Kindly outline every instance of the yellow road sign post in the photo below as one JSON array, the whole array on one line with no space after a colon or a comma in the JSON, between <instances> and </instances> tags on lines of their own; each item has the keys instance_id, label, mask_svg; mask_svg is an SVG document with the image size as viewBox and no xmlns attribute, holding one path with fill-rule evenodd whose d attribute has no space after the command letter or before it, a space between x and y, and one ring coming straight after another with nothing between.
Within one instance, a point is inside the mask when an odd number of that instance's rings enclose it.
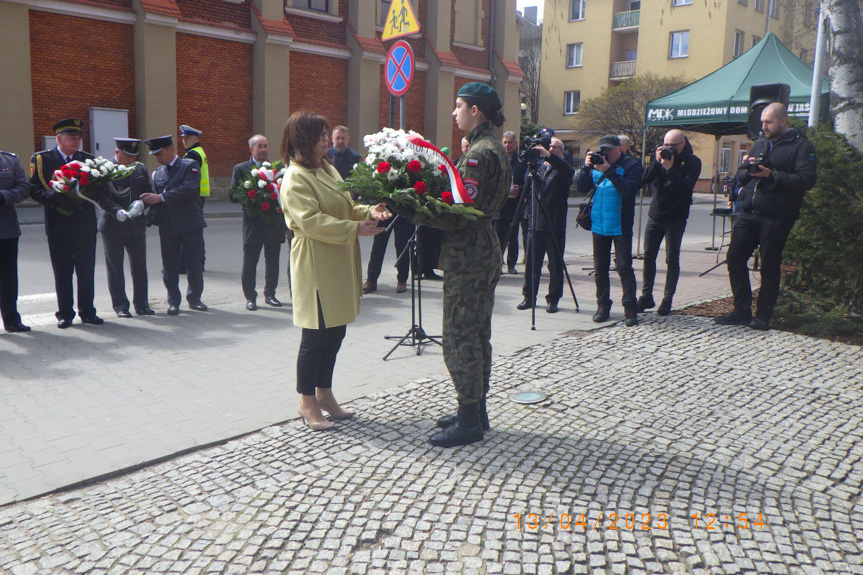
<instances>
[{"instance_id":1,"label":"yellow road sign post","mask_svg":"<svg viewBox=\"0 0 863 575\"><path fill-rule=\"evenodd\" d=\"M386 20L381 38L384 41L390 40L419 32L420 28L418 21L409 0L393 0Z\"/></svg>"}]
</instances>

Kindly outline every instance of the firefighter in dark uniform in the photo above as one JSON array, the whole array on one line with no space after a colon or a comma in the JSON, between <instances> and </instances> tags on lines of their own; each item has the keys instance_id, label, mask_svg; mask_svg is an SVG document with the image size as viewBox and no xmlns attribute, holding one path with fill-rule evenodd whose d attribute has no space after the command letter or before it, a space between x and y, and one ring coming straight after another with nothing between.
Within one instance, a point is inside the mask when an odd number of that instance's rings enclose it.
<instances>
[{"instance_id":1,"label":"firefighter in dark uniform","mask_svg":"<svg viewBox=\"0 0 863 575\"><path fill-rule=\"evenodd\" d=\"M72 160L84 161L94 157L78 149L83 135L83 122L77 119L65 119L53 125L58 144L55 148L35 153L31 159L31 197L44 205L45 225L51 261L54 273L58 307L56 314L58 328L63 329L70 327L75 316L72 279L73 273L77 278L77 291L78 314L83 324L101 325L104 321L97 316L94 304L94 275L96 252L97 223L95 207L89 202L82 200L76 201L63 194L52 189L50 183L56 170ZM101 191L90 196L97 202L103 196ZM60 210L71 211L71 215L62 214Z\"/></svg>"},{"instance_id":2,"label":"firefighter in dark uniform","mask_svg":"<svg viewBox=\"0 0 863 575\"><path fill-rule=\"evenodd\" d=\"M0 312L5 330L9 332L29 332L30 327L22 323L17 307L18 287L18 270L17 266L19 238L21 234L15 204L29 197L29 188L25 174L16 155L8 152L0 151Z\"/></svg>"},{"instance_id":3,"label":"firefighter in dark uniform","mask_svg":"<svg viewBox=\"0 0 863 575\"><path fill-rule=\"evenodd\" d=\"M137 161L141 139L115 138L116 146L114 159L117 164L134 167L134 172L127 177L107 184L108 192L100 204L104 208L98 218L98 229L102 235L109 289L114 310L120 318L131 318L130 304L125 291L124 252L128 252L133 286L133 305L137 315L154 315L148 304L148 280L146 264L146 219L142 214L131 219L127 211L132 203L140 198L141 194L151 191L149 175L146 166Z\"/></svg>"},{"instance_id":4,"label":"firefighter in dark uniform","mask_svg":"<svg viewBox=\"0 0 863 575\"><path fill-rule=\"evenodd\" d=\"M179 272L182 258L186 266L188 285L186 297L190 309L207 312L208 308L201 300L204 285L202 260L203 242L203 230L206 226L198 194L201 173L195 162L177 157L171 135L143 140L150 148L150 152L161 165L151 176L154 192L141 193L141 200L150 205L158 205L160 210L159 223L160 244L163 266L163 281L168 293L168 315L179 315L182 296L179 286ZM185 249L181 256L181 246Z\"/></svg>"},{"instance_id":5,"label":"firefighter in dark uniform","mask_svg":"<svg viewBox=\"0 0 863 575\"><path fill-rule=\"evenodd\" d=\"M501 271L500 243L492 225L493 215L502 208L508 196L512 179L511 168L500 140L493 134L492 127L503 125L502 105L495 90L483 83L473 82L465 85L459 90L453 115L459 128L469 131L470 150L459 159L457 166L466 190L474 201L474 206L485 214L476 221L450 214L443 214L430 218L421 214L413 214L413 222L443 230L439 268L444 270L443 349L445 362L455 385L458 401L458 414L440 418L437 423L443 430L431 436L429 442L434 446L451 447L483 440L483 431L489 429L486 401L491 371L491 320L495 290Z\"/></svg>"}]
</instances>

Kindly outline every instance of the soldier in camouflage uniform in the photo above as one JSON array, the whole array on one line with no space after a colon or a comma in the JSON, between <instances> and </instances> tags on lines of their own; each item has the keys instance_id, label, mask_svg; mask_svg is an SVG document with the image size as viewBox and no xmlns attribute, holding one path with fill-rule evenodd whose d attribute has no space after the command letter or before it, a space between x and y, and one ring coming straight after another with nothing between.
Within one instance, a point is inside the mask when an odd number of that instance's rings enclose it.
<instances>
[{"instance_id":1,"label":"soldier in camouflage uniform","mask_svg":"<svg viewBox=\"0 0 863 575\"><path fill-rule=\"evenodd\" d=\"M449 213L432 218L414 213L413 222L444 230L439 265L445 272L444 287L443 348L445 362L455 385L458 398L458 413L438 419L438 426L445 428L428 439L432 445L447 447L469 444L483 439L483 431L489 429L486 400L491 370L491 320L495 289L500 275L500 245L492 224L492 216L500 210L507 198L511 181L511 168L500 140L492 133L492 124L502 126L501 104L496 92L484 83L472 82L462 87L457 96L453 115L460 129L469 130L470 150L456 163L466 190L473 199L475 207L485 214L475 222Z\"/></svg>"}]
</instances>

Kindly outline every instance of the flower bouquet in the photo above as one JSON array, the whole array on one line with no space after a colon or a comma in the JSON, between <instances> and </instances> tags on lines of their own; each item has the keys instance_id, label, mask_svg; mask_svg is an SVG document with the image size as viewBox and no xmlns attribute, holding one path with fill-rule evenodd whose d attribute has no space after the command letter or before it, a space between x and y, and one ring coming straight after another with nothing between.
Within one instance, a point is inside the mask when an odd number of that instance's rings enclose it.
<instances>
[{"instance_id":1,"label":"flower bouquet","mask_svg":"<svg viewBox=\"0 0 863 575\"><path fill-rule=\"evenodd\" d=\"M77 206L86 200L98 208L100 207L89 197L99 187L113 181L128 177L134 170L134 166L123 166L106 159L99 157L94 159L88 159L84 161L74 160L55 170L50 185L52 189L66 196ZM62 207L57 207L58 212L69 217L73 214L73 209Z\"/></svg>"},{"instance_id":2,"label":"flower bouquet","mask_svg":"<svg viewBox=\"0 0 863 575\"><path fill-rule=\"evenodd\" d=\"M259 168L254 166L247 171L244 177L229 192L230 198L242 205L247 215L265 219L267 223L276 224L284 221L283 211L280 206L279 193L285 168L284 162L280 161L272 163L264 161Z\"/></svg>"},{"instance_id":3,"label":"flower bouquet","mask_svg":"<svg viewBox=\"0 0 863 575\"><path fill-rule=\"evenodd\" d=\"M362 201L369 203L384 202L395 208L432 216L444 213L453 213L475 221L484 213L471 206L473 200L465 192L458 173L447 157L415 132L385 128L380 132L365 136L364 143L369 152L364 161L357 164L344 184L345 188L353 193Z\"/></svg>"}]
</instances>

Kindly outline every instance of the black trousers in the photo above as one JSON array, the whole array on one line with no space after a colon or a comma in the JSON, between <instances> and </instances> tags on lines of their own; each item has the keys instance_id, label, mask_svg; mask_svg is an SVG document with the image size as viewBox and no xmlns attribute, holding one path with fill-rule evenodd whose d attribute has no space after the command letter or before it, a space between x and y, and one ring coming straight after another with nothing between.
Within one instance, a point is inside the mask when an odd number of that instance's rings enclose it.
<instances>
[{"instance_id":1,"label":"black trousers","mask_svg":"<svg viewBox=\"0 0 863 575\"><path fill-rule=\"evenodd\" d=\"M523 296L529 301L536 299L544 258L548 257L549 283L548 294L546 298L547 303L556 303L561 299L563 292L563 262L562 255L555 246L555 240L560 247L565 246L565 231L539 231L528 234L528 241L525 247L526 253L525 281L523 288ZM536 244L534 249L532 242Z\"/></svg>"},{"instance_id":2,"label":"black trousers","mask_svg":"<svg viewBox=\"0 0 863 575\"><path fill-rule=\"evenodd\" d=\"M74 293L72 279L74 273L77 280L77 290L78 314L82 317L89 317L96 314L94 303L94 276L96 249L96 232L82 236L48 236L48 243L51 262L53 267L58 306L58 310L55 315L59 319L73 320L75 316L74 303Z\"/></svg>"},{"instance_id":3,"label":"black trousers","mask_svg":"<svg viewBox=\"0 0 863 575\"><path fill-rule=\"evenodd\" d=\"M179 287L179 274L181 259L186 269L188 285L186 298L189 303L200 302L203 289L203 227L180 234L174 234L160 233L161 252L163 265L163 282L167 290L169 305L180 305L182 297ZM180 249L181 245L183 248L182 255Z\"/></svg>"},{"instance_id":4,"label":"black trousers","mask_svg":"<svg viewBox=\"0 0 863 575\"><path fill-rule=\"evenodd\" d=\"M769 321L778 298L781 274L782 251L794 223L747 213L741 213L734 225L727 255L727 266L736 310L751 315L752 295L748 266L748 261L756 248L760 246L761 262L761 285L758 298L756 317Z\"/></svg>"},{"instance_id":5,"label":"black trousers","mask_svg":"<svg viewBox=\"0 0 863 575\"><path fill-rule=\"evenodd\" d=\"M593 233L593 250L597 306L606 309L610 309L613 302L610 298L610 284L609 275L612 244L615 250L615 262L622 286L623 296L622 303L625 311L637 311L636 286L636 281L632 264L632 235L612 236L605 236Z\"/></svg>"},{"instance_id":6,"label":"black trousers","mask_svg":"<svg viewBox=\"0 0 863 575\"><path fill-rule=\"evenodd\" d=\"M21 317L17 310L18 284L18 277L17 266L19 237L0 239L0 312L4 327L12 327L21 323Z\"/></svg>"},{"instance_id":7,"label":"black trousers","mask_svg":"<svg viewBox=\"0 0 863 575\"><path fill-rule=\"evenodd\" d=\"M660 246L663 240L665 241L666 260L667 270L663 298L671 302L675 293L680 273L680 255L683 235L686 227L687 220L665 223L661 223L649 217L645 230L645 247L643 269L643 279L642 294L646 296L652 296L656 273L656 262Z\"/></svg>"},{"instance_id":8,"label":"black trousers","mask_svg":"<svg viewBox=\"0 0 863 575\"><path fill-rule=\"evenodd\" d=\"M376 235L373 240L373 244L367 270L367 281L376 282L380 274L389 237L394 231L395 237L395 248L397 256L401 254L407 245L414 231L414 225L406 218L399 216L397 220L393 223L393 227L390 231L386 231ZM396 265L397 271L397 282L407 282L410 266L410 257L406 256L398 260Z\"/></svg>"},{"instance_id":9,"label":"black trousers","mask_svg":"<svg viewBox=\"0 0 863 575\"><path fill-rule=\"evenodd\" d=\"M263 293L267 297L274 297L278 283L280 249L281 243L277 241L263 242L247 243L243 245L243 258L241 279L243 292L246 299L254 301L257 297L256 285L257 265L263 248L265 259L265 284Z\"/></svg>"},{"instance_id":10,"label":"black trousers","mask_svg":"<svg viewBox=\"0 0 863 575\"><path fill-rule=\"evenodd\" d=\"M512 220L507 220L501 219L499 220L493 220L493 225L498 237L501 247L501 255L506 254L506 263L507 267L514 267L518 261L519 251L519 235L517 230L510 234Z\"/></svg>"},{"instance_id":11,"label":"black trousers","mask_svg":"<svg viewBox=\"0 0 863 575\"><path fill-rule=\"evenodd\" d=\"M133 302L135 310L145 309L149 307L148 296L148 277L146 263L146 235L141 235L136 237L124 238L116 237L103 233L102 237L106 266L109 292L111 296L113 309L118 312L123 311L129 312L130 305L125 289L124 252L128 252L131 275L133 283Z\"/></svg>"},{"instance_id":12,"label":"black trousers","mask_svg":"<svg viewBox=\"0 0 863 575\"><path fill-rule=\"evenodd\" d=\"M303 395L315 395L315 388L332 388L332 378L337 355L346 333L346 326L326 327L321 309L320 300L318 300L319 329L303 328L297 361L297 392Z\"/></svg>"}]
</instances>

